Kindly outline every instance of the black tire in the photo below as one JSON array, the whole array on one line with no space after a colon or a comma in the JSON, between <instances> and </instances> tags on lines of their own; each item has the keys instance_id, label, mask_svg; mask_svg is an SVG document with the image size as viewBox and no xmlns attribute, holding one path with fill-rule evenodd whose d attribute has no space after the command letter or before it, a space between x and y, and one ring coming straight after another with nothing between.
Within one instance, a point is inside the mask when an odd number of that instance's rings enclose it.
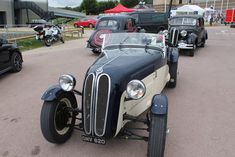
<instances>
[{"instance_id":1,"label":"black tire","mask_svg":"<svg viewBox=\"0 0 235 157\"><path fill-rule=\"evenodd\" d=\"M194 55L195 50L197 46L196 46L195 42L193 45L193 49L189 51L189 56L193 57Z\"/></svg>"},{"instance_id":2,"label":"black tire","mask_svg":"<svg viewBox=\"0 0 235 157\"><path fill-rule=\"evenodd\" d=\"M63 107L69 107L76 108L77 106L76 100L74 96L70 93L64 92L58 96L58 99L50 102L44 102L43 106L42 107L40 119L41 125L41 130L43 135L46 140L52 143L59 144L61 144L65 142L71 137L73 130L75 124L76 116L73 112L70 112Z\"/></svg>"},{"instance_id":3,"label":"black tire","mask_svg":"<svg viewBox=\"0 0 235 157\"><path fill-rule=\"evenodd\" d=\"M17 72L21 71L22 67L23 60L21 55L19 54L21 53L15 52L14 52L11 57L11 62L12 72Z\"/></svg>"},{"instance_id":4,"label":"black tire","mask_svg":"<svg viewBox=\"0 0 235 157\"><path fill-rule=\"evenodd\" d=\"M60 40L62 43L66 43L65 42L63 38L62 36L60 39Z\"/></svg>"},{"instance_id":5,"label":"black tire","mask_svg":"<svg viewBox=\"0 0 235 157\"><path fill-rule=\"evenodd\" d=\"M80 27L78 25L74 24L74 27L76 28Z\"/></svg>"},{"instance_id":6,"label":"black tire","mask_svg":"<svg viewBox=\"0 0 235 157\"><path fill-rule=\"evenodd\" d=\"M97 50L93 49L92 52L95 54L100 54L101 52Z\"/></svg>"},{"instance_id":7,"label":"black tire","mask_svg":"<svg viewBox=\"0 0 235 157\"><path fill-rule=\"evenodd\" d=\"M88 25L89 28L92 28L95 27L91 24Z\"/></svg>"},{"instance_id":8,"label":"black tire","mask_svg":"<svg viewBox=\"0 0 235 157\"><path fill-rule=\"evenodd\" d=\"M204 48L202 47L205 47L205 44L206 40L207 39L203 38L201 43L200 46L200 47Z\"/></svg>"},{"instance_id":9,"label":"black tire","mask_svg":"<svg viewBox=\"0 0 235 157\"><path fill-rule=\"evenodd\" d=\"M167 120L167 114L161 115L159 115L151 114L150 129L149 135L148 148L148 157L162 157L164 156L165 144L166 138Z\"/></svg>"},{"instance_id":10,"label":"black tire","mask_svg":"<svg viewBox=\"0 0 235 157\"><path fill-rule=\"evenodd\" d=\"M49 37L46 37L44 40L44 44L48 47L50 47L52 45L51 40Z\"/></svg>"},{"instance_id":11,"label":"black tire","mask_svg":"<svg viewBox=\"0 0 235 157\"><path fill-rule=\"evenodd\" d=\"M169 63L169 67L170 79L167 85L168 85L169 88L175 88L177 83L177 76L178 62L174 62L176 63Z\"/></svg>"}]
</instances>

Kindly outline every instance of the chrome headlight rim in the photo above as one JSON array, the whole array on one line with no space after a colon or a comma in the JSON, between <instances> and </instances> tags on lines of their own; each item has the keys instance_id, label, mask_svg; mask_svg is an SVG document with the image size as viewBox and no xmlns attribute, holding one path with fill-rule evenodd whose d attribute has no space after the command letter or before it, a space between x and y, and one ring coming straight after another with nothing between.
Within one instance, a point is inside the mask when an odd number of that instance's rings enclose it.
<instances>
[{"instance_id":1,"label":"chrome headlight rim","mask_svg":"<svg viewBox=\"0 0 235 157\"><path fill-rule=\"evenodd\" d=\"M144 83L142 81L138 80L132 80L127 84L126 93L127 91L128 98L130 98L136 100L140 99L144 97L146 92L146 87ZM139 88L135 91L133 91L133 87L135 87L138 86L137 88ZM138 91L139 92L141 92L140 96L139 94ZM137 94L132 94L135 93Z\"/></svg>"},{"instance_id":2,"label":"chrome headlight rim","mask_svg":"<svg viewBox=\"0 0 235 157\"><path fill-rule=\"evenodd\" d=\"M70 92L68 91L73 91L76 85L76 80L74 76L69 74L64 74L60 76L59 79L59 84L62 90L63 89L65 91Z\"/></svg>"},{"instance_id":3,"label":"chrome headlight rim","mask_svg":"<svg viewBox=\"0 0 235 157\"><path fill-rule=\"evenodd\" d=\"M187 35L187 31L186 30L182 30L180 33L182 37L185 37Z\"/></svg>"}]
</instances>

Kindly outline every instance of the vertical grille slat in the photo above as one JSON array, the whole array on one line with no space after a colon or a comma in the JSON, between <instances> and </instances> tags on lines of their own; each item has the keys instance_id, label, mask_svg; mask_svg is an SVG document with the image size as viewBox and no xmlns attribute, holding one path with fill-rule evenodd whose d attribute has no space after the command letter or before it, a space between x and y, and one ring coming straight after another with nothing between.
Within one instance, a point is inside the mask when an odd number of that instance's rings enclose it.
<instances>
[{"instance_id":1,"label":"vertical grille slat","mask_svg":"<svg viewBox=\"0 0 235 157\"><path fill-rule=\"evenodd\" d=\"M107 119L109 99L110 87L110 79L108 75L104 74L102 75L100 75L97 81L97 88L96 97L95 114L95 134L98 136L103 136L105 132L106 123Z\"/></svg>"},{"instance_id":2,"label":"vertical grille slat","mask_svg":"<svg viewBox=\"0 0 235 157\"><path fill-rule=\"evenodd\" d=\"M90 134L98 136L103 136L105 133L105 131L107 120L108 111L110 94L111 81L109 76L106 74L101 74L96 76L92 73L93 74L88 75L85 81L84 93L83 104L83 108L84 112L83 116L84 122L84 129L86 134Z\"/></svg>"},{"instance_id":3,"label":"vertical grille slat","mask_svg":"<svg viewBox=\"0 0 235 157\"><path fill-rule=\"evenodd\" d=\"M92 113L91 115L92 110L93 96L94 77L94 74L90 74L87 78L85 83L84 98L84 127L86 134L90 134L91 132L91 121L92 119L91 120Z\"/></svg>"}]
</instances>

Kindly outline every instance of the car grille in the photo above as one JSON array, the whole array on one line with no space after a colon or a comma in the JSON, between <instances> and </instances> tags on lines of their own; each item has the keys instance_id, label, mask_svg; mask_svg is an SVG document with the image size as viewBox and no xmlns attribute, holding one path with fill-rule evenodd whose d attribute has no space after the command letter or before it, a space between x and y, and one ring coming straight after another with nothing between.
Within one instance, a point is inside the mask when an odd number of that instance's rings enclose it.
<instances>
[{"instance_id":1,"label":"car grille","mask_svg":"<svg viewBox=\"0 0 235 157\"><path fill-rule=\"evenodd\" d=\"M91 74L87 76L85 83L84 91L83 104L83 108L84 116L83 114L84 122L84 129L86 134L90 134L98 136L103 136L105 133L109 103L110 91L110 77L106 74L101 74L98 76L93 75L95 74Z\"/></svg>"}]
</instances>

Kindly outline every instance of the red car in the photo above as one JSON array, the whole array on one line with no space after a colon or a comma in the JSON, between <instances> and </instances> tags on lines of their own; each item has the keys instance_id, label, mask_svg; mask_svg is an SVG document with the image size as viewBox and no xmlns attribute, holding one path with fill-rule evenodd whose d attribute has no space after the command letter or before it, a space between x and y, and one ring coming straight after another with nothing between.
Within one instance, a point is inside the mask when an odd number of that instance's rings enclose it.
<instances>
[{"instance_id":1,"label":"red car","mask_svg":"<svg viewBox=\"0 0 235 157\"><path fill-rule=\"evenodd\" d=\"M84 18L82 19L78 20L80 21L74 22L74 27L78 27L82 26L85 27L94 28L96 24L97 21L94 19L88 18Z\"/></svg>"}]
</instances>

